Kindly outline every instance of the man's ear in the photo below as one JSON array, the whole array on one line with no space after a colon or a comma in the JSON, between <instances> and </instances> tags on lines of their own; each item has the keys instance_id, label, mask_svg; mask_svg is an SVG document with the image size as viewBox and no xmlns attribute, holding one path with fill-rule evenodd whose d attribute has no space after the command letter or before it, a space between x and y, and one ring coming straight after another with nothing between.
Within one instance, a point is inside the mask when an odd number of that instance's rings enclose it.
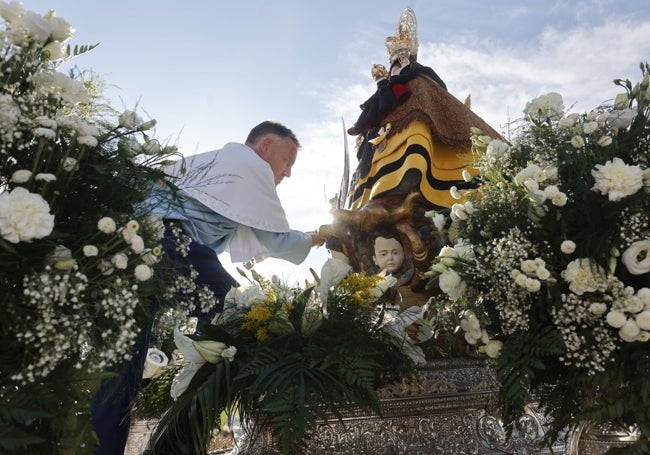
<instances>
[{"instance_id":1,"label":"man's ear","mask_svg":"<svg viewBox=\"0 0 650 455\"><path fill-rule=\"evenodd\" d=\"M273 142L273 138L269 136L265 136L267 137L262 138L259 143L258 146L258 153L262 158L266 158L270 155L270 151L271 145Z\"/></svg>"}]
</instances>

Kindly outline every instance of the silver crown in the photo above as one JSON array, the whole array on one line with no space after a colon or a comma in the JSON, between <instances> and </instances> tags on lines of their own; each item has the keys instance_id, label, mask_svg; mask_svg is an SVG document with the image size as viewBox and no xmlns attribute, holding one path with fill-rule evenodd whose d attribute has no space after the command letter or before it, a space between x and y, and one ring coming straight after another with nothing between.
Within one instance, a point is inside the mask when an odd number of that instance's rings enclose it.
<instances>
[{"instance_id":1,"label":"silver crown","mask_svg":"<svg viewBox=\"0 0 650 455\"><path fill-rule=\"evenodd\" d=\"M407 58L414 63L417 59L418 46L419 46L417 34L417 23L414 11L411 8L407 8L401 13L395 36L387 37L385 43L391 66L398 58Z\"/></svg>"}]
</instances>

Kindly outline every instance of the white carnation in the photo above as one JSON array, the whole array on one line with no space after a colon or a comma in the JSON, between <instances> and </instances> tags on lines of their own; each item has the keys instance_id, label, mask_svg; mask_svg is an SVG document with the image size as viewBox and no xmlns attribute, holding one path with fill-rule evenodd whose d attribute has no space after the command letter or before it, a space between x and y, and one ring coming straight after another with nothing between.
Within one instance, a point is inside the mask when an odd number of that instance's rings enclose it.
<instances>
[{"instance_id":1,"label":"white carnation","mask_svg":"<svg viewBox=\"0 0 650 455\"><path fill-rule=\"evenodd\" d=\"M592 170L591 173L595 179L595 183L591 190L598 191L604 195L608 195L609 201L617 201L625 197L633 194L643 187L643 170L637 165L627 165L620 158L616 157L611 161L607 161L604 165L595 165L596 169Z\"/></svg>"},{"instance_id":2,"label":"white carnation","mask_svg":"<svg viewBox=\"0 0 650 455\"><path fill-rule=\"evenodd\" d=\"M46 200L39 194L33 193L22 187L17 187L10 191L0 194L0 235L11 243L28 242L48 236L54 228L54 215L50 213L50 207Z\"/></svg>"}]
</instances>

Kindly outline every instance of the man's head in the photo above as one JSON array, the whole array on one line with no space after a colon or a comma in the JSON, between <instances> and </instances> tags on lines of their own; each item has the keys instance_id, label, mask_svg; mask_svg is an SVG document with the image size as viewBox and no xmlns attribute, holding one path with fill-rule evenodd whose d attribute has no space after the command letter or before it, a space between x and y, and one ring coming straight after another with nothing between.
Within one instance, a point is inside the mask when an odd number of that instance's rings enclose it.
<instances>
[{"instance_id":1,"label":"man's head","mask_svg":"<svg viewBox=\"0 0 650 455\"><path fill-rule=\"evenodd\" d=\"M295 162L300 144L294 133L288 128L278 122L270 121L264 121L251 130L245 142L246 145L250 147L265 161L270 165L273 171L276 186L281 182L283 178L291 176L291 168Z\"/></svg>"},{"instance_id":2,"label":"man's head","mask_svg":"<svg viewBox=\"0 0 650 455\"><path fill-rule=\"evenodd\" d=\"M378 268L387 272L393 272L400 268L404 260L404 249L396 234L390 233L381 233L376 235L373 246L374 250L373 261Z\"/></svg>"}]
</instances>

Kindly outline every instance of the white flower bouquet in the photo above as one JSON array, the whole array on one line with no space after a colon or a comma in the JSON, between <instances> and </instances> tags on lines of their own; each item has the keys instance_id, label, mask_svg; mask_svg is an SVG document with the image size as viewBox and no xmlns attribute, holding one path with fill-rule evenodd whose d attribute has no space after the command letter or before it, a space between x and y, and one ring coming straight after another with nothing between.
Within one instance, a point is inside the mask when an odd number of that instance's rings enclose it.
<instances>
[{"instance_id":1,"label":"white flower bouquet","mask_svg":"<svg viewBox=\"0 0 650 455\"><path fill-rule=\"evenodd\" d=\"M610 103L583 114L565 113L561 95L552 92L527 103L521 123L510 141L489 138L476 130L472 138L476 165L464 175L475 182L475 188L455 195L460 199L451 209L446 224L439 213L431 215L448 236L450 245L442 250L429 270L430 286L438 286L442 293L436 304L440 329L449 334L458 329L468 345L493 358L500 383L505 421L514 423L531 394L540 401L554 422L549 437L554 439L562 428L583 420L603 421L610 419L636 423L642 435L630 453L648 453L650 430L650 230L650 85L648 64L641 64L642 81L633 85L628 79L614 82L625 90Z\"/></svg>"},{"instance_id":2,"label":"white flower bouquet","mask_svg":"<svg viewBox=\"0 0 650 455\"><path fill-rule=\"evenodd\" d=\"M235 411L252 438L266 430L273 434L279 453L299 453L319 420L340 419L347 410L378 411L377 387L386 377L411 372L415 364L424 360L424 353L418 344L426 340L423 317L426 308L416 306L399 311L386 308L386 290L396 283L395 277L350 273L332 284L322 299L316 287L291 288L276 278L266 279L254 272L249 286L232 289L226 297L223 312L209 325L203 326L203 335L185 335L176 330L175 343L181 353L180 368L172 365L173 377L164 372L153 380L136 402L136 412L150 413L151 403L162 403L161 391L171 395L174 401L164 412L152 436L151 454L173 452L180 432L185 443L192 445L195 453L205 453L212 434L220 428L220 414Z\"/></svg>"},{"instance_id":3,"label":"white flower bouquet","mask_svg":"<svg viewBox=\"0 0 650 455\"><path fill-rule=\"evenodd\" d=\"M89 73L76 70L67 75L59 71L62 63L95 47L68 45L73 32L71 25L51 11L42 15L27 10L18 2L0 2L0 15L4 20L0 36L0 291L2 298L0 372L0 453L93 453L94 442L88 406L105 371L127 359L140 326L150 317L152 296L161 289L154 270L161 258L162 223L139 209L153 187L167 179L161 167L179 155L175 147L162 147L147 135L156 121L143 121L131 111L119 115L100 99L100 83Z\"/></svg>"}]
</instances>

